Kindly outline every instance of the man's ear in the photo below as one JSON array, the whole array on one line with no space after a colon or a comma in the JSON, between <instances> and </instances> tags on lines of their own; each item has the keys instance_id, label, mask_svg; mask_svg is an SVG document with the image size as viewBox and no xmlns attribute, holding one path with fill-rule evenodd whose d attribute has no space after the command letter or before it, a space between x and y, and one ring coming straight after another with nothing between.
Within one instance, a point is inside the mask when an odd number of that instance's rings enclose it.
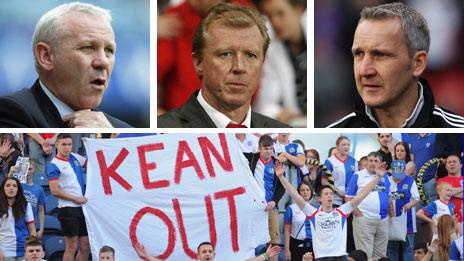
<instances>
[{"instance_id":1,"label":"man's ear","mask_svg":"<svg viewBox=\"0 0 464 261\"><path fill-rule=\"evenodd\" d=\"M53 69L53 61L54 57L52 53L51 46L48 44L43 42L39 42L35 45L34 49L35 55L38 63L42 69L49 71Z\"/></svg>"},{"instance_id":2,"label":"man's ear","mask_svg":"<svg viewBox=\"0 0 464 261\"><path fill-rule=\"evenodd\" d=\"M197 74L198 74L201 79L203 75L203 68L202 57L200 55L193 53L192 54L192 60L194 67L195 70Z\"/></svg>"},{"instance_id":3,"label":"man's ear","mask_svg":"<svg viewBox=\"0 0 464 261\"><path fill-rule=\"evenodd\" d=\"M299 4L295 6L295 9L298 15L301 16L304 12L306 10L306 6L301 4Z\"/></svg>"},{"instance_id":4,"label":"man's ear","mask_svg":"<svg viewBox=\"0 0 464 261\"><path fill-rule=\"evenodd\" d=\"M425 70L428 64L428 53L425 51L417 51L413 58L413 76L415 77L419 77Z\"/></svg>"}]
</instances>

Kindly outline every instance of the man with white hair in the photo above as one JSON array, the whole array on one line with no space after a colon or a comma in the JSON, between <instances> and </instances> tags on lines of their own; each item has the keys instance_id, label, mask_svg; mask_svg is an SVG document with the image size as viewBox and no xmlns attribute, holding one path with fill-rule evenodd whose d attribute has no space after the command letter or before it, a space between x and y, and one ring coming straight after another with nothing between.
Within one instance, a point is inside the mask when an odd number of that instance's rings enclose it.
<instances>
[{"instance_id":1,"label":"man with white hair","mask_svg":"<svg viewBox=\"0 0 464 261\"><path fill-rule=\"evenodd\" d=\"M36 26L32 41L32 47L38 79L30 89L23 90L0 98L0 127L20 127L43 128L72 127L103 127L107 128L118 127L130 127L128 124L96 109L101 102L104 92L108 86L115 59L116 46L114 33L111 24L111 15L109 11L90 4L75 2L61 5L49 11L41 17Z\"/></svg>"}]
</instances>

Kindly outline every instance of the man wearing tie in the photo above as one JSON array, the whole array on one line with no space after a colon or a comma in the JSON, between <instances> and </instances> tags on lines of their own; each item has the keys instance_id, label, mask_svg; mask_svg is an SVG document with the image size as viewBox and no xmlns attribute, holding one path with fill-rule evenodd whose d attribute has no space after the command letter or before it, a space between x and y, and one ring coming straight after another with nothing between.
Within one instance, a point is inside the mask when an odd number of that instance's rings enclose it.
<instances>
[{"instance_id":1,"label":"man wearing tie","mask_svg":"<svg viewBox=\"0 0 464 261\"><path fill-rule=\"evenodd\" d=\"M192 57L194 66L201 82L201 89L193 93L187 102L180 108L172 110L158 117L158 127L163 128L255 128L276 128L289 126L260 114L251 111L251 100L259 84L264 58L269 42L269 38L261 16L254 9L234 4L221 3L210 9L195 32L192 47Z\"/></svg>"}]
</instances>

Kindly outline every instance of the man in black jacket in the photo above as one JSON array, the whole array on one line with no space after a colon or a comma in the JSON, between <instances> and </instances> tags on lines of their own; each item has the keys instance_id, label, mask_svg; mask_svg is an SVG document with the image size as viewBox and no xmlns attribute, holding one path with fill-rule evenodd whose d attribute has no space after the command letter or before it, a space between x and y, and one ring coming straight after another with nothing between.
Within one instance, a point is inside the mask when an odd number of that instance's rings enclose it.
<instances>
[{"instance_id":1,"label":"man in black jacket","mask_svg":"<svg viewBox=\"0 0 464 261\"><path fill-rule=\"evenodd\" d=\"M273 156L273 150L274 140L268 135L262 135L259 140L259 145L258 149L259 153L244 153L245 157L248 159L250 168L257 183L263 190L265 195L265 199L267 203L265 210L269 212L269 231L272 244L280 244L280 238L279 215L276 207L280 199L284 195L285 191L279 179L276 178L274 172L274 165L276 160Z\"/></svg>"},{"instance_id":2,"label":"man in black jacket","mask_svg":"<svg viewBox=\"0 0 464 261\"><path fill-rule=\"evenodd\" d=\"M362 127L373 128L381 127L385 128L464 127L464 118L435 105L433 95L430 87L426 80L419 78L427 67L430 42L430 33L425 18L414 9L401 3L392 3L371 7L366 7L362 10L361 15L354 37L352 49L354 60L354 70L355 80L358 92L354 102L354 112L328 126L338 128L358 128Z\"/></svg>"}]
</instances>

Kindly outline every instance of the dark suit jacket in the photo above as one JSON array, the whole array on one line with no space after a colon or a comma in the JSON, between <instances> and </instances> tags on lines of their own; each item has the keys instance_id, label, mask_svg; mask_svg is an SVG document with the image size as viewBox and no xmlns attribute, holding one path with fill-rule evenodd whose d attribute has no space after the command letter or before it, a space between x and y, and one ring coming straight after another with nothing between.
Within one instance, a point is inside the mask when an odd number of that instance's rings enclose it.
<instances>
[{"instance_id":1,"label":"dark suit jacket","mask_svg":"<svg viewBox=\"0 0 464 261\"><path fill-rule=\"evenodd\" d=\"M66 122L63 122L56 107L43 91L38 79L31 88L22 90L6 96L0 97L0 127L37 128L63 128L68 127ZM113 126L119 128L126 128L131 126L125 122L104 113L106 117Z\"/></svg>"},{"instance_id":2,"label":"dark suit jacket","mask_svg":"<svg viewBox=\"0 0 464 261\"><path fill-rule=\"evenodd\" d=\"M180 108L172 110L158 117L157 122L157 127L160 128L215 128L217 127L197 100L198 90L192 94L187 102ZM251 128L291 128L289 126L266 116L253 112L252 111L251 120Z\"/></svg>"}]
</instances>

